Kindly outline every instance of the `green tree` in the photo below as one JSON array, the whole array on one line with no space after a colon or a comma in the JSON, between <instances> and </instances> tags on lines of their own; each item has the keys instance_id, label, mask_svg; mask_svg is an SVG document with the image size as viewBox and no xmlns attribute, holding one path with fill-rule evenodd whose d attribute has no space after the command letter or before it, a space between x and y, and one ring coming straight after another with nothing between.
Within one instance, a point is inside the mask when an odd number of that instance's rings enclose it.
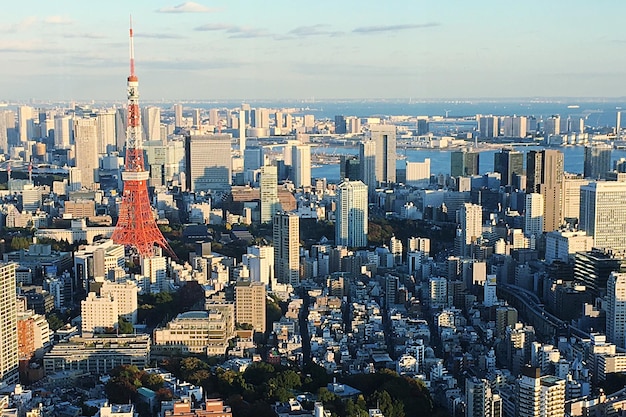
<instances>
[{"instance_id":1,"label":"green tree","mask_svg":"<svg viewBox=\"0 0 626 417\"><path fill-rule=\"evenodd\" d=\"M133 334L134 332L134 326L123 317L119 315L118 322L118 333L123 334Z\"/></svg>"},{"instance_id":2,"label":"green tree","mask_svg":"<svg viewBox=\"0 0 626 417\"><path fill-rule=\"evenodd\" d=\"M374 392L371 398L370 403L371 407L379 408L384 415L389 417L393 417L394 407L393 401L389 393L385 390L378 390Z\"/></svg>"},{"instance_id":3,"label":"green tree","mask_svg":"<svg viewBox=\"0 0 626 417\"><path fill-rule=\"evenodd\" d=\"M143 387L149 388L151 390L156 392L163 388L164 383L164 379L160 375L147 373L143 373L140 378Z\"/></svg>"}]
</instances>

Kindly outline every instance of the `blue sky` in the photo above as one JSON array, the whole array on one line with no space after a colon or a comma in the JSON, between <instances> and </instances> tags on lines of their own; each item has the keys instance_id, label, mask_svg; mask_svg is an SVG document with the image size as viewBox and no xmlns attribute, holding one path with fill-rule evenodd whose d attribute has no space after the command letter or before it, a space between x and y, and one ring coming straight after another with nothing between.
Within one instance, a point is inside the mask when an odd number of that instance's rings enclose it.
<instances>
[{"instance_id":1,"label":"blue sky","mask_svg":"<svg viewBox=\"0 0 626 417\"><path fill-rule=\"evenodd\" d=\"M44 99L49 100L124 100L128 62L128 15L133 14L137 68L142 100L233 99L413 98L546 97L626 97L626 34L621 30L626 2L607 0L571 1L362 0L199 0L192 2L145 0L70 1L23 0L4 5L0 29L0 100Z\"/></svg>"}]
</instances>

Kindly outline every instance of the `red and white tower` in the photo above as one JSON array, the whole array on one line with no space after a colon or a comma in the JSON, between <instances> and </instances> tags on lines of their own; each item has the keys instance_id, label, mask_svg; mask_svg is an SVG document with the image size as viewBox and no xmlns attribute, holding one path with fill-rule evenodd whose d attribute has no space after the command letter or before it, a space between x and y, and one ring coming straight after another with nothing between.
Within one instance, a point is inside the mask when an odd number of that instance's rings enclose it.
<instances>
[{"instance_id":1,"label":"red and white tower","mask_svg":"<svg viewBox=\"0 0 626 417\"><path fill-rule=\"evenodd\" d=\"M112 236L113 241L118 244L135 247L141 257L151 257L154 253L154 246L158 245L175 258L175 254L158 228L150 205L147 184L150 175L145 169L142 145L140 113L138 102L138 79L135 74L134 59L133 28L131 22L130 33L130 74L127 81L128 100L126 142L125 168L122 173L123 187L123 192L118 221Z\"/></svg>"}]
</instances>

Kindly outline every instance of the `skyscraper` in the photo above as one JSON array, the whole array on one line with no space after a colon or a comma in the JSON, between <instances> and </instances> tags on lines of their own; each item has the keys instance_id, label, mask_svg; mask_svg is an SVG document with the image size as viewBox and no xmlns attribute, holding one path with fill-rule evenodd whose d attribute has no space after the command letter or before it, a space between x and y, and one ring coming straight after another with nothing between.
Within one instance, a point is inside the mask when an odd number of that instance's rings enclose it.
<instances>
[{"instance_id":1,"label":"skyscraper","mask_svg":"<svg viewBox=\"0 0 626 417\"><path fill-rule=\"evenodd\" d=\"M607 296L606 333L608 341L615 344L619 348L626 348L626 273L621 273L612 271L607 282Z\"/></svg>"},{"instance_id":2,"label":"skyscraper","mask_svg":"<svg viewBox=\"0 0 626 417\"><path fill-rule=\"evenodd\" d=\"M368 193L371 197L375 193L376 185L376 143L372 140L365 140L359 144L360 177L359 179L368 186Z\"/></svg>"},{"instance_id":3,"label":"skyscraper","mask_svg":"<svg viewBox=\"0 0 626 417\"><path fill-rule=\"evenodd\" d=\"M597 144L590 146L585 146L584 163L584 177L596 180L603 178L607 172L611 170L611 158L612 146L608 144Z\"/></svg>"},{"instance_id":4,"label":"skyscraper","mask_svg":"<svg viewBox=\"0 0 626 417\"><path fill-rule=\"evenodd\" d=\"M255 332L264 333L266 326L266 285L262 282L255 282L248 280L239 280L235 286L235 309L236 323L242 324L247 323L252 325Z\"/></svg>"},{"instance_id":5,"label":"skyscraper","mask_svg":"<svg viewBox=\"0 0 626 417\"><path fill-rule=\"evenodd\" d=\"M459 256L470 256L471 252L471 246L482 234L482 206L470 203L464 203L461 207L458 213L459 217L458 223L459 223L460 241Z\"/></svg>"},{"instance_id":6,"label":"skyscraper","mask_svg":"<svg viewBox=\"0 0 626 417\"><path fill-rule=\"evenodd\" d=\"M29 128L29 124L31 124L33 119L35 116L35 111L32 107L28 106L18 106L18 139L20 143L24 143L31 139L31 135L29 135Z\"/></svg>"},{"instance_id":7,"label":"skyscraper","mask_svg":"<svg viewBox=\"0 0 626 417\"><path fill-rule=\"evenodd\" d=\"M266 165L261 167L260 182L260 196L261 200L260 217L261 223L271 222L274 215L280 208L280 203L278 197L278 174L276 166Z\"/></svg>"},{"instance_id":8,"label":"skyscraper","mask_svg":"<svg viewBox=\"0 0 626 417\"><path fill-rule=\"evenodd\" d=\"M345 180L337 186L337 204L336 213L335 244L338 246L345 246L353 248L367 247L368 220L368 193L367 187L362 181L353 181Z\"/></svg>"},{"instance_id":9,"label":"skyscraper","mask_svg":"<svg viewBox=\"0 0 626 417\"><path fill-rule=\"evenodd\" d=\"M183 108L182 104L174 104L174 106L175 126L176 128L183 127Z\"/></svg>"},{"instance_id":10,"label":"skyscraper","mask_svg":"<svg viewBox=\"0 0 626 417\"><path fill-rule=\"evenodd\" d=\"M564 161L562 152L555 150L548 150L534 151L528 151L527 158L527 167L526 171L527 187L527 193L539 193L543 195L544 199L544 231L549 232L557 229L562 224L561 203L561 191L564 172Z\"/></svg>"},{"instance_id":11,"label":"skyscraper","mask_svg":"<svg viewBox=\"0 0 626 417\"><path fill-rule=\"evenodd\" d=\"M292 166L291 170L293 183L298 188L311 186L311 155L310 146L302 144L292 147Z\"/></svg>"},{"instance_id":12,"label":"skyscraper","mask_svg":"<svg viewBox=\"0 0 626 417\"><path fill-rule=\"evenodd\" d=\"M283 212L274 214L273 228L274 261L276 277L279 282L283 283L287 283L295 286L299 284L299 251L300 247L299 236L299 218L296 214Z\"/></svg>"},{"instance_id":13,"label":"skyscraper","mask_svg":"<svg viewBox=\"0 0 626 417\"><path fill-rule=\"evenodd\" d=\"M12 264L0 263L0 320L1 324L0 329L0 383L14 384L19 382L18 367L18 345L17 322L16 287L16 272L17 264Z\"/></svg>"},{"instance_id":14,"label":"skyscraper","mask_svg":"<svg viewBox=\"0 0 626 417\"><path fill-rule=\"evenodd\" d=\"M499 117L490 115L486 116L479 115L477 116L478 122L478 127L480 138L491 138L499 136Z\"/></svg>"},{"instance_id":15,"label":"skyscraper","mask_svg":"<svg viewBox=\"0 0 626 417\"><path fill-rule=\"evenodd\" d=\"M523 160L524 154L521 152L506 148L494 154L494 171L501 174L501 185L506 186L514 185L514 180L517 175L523 175L524 172L523 167Z\"/></svg>"},{"instance_id":16,"label":"skyscraper","mask_svg":"<svg viewBox=\"0 0 626 417\"><path fill-rule=\"evenodd\" d=\"M75 141L76 167L81 171L81 186L93 190L97 177L97 171L99 167L98 148L97 120L93 118L87 119L82 118L74 120L74 133Z\"/></svg>"},{"instance_id":17,"label":"skyscraper","mask_svg":"<svg viewBox=\"0 0 626 417\"><path fill-rule=\"evenodd\" d=\"M547 136L553 135L557 135L561 133L561 120L559 115L554 115L544 120L544 134Z\"/></svg>"},{"instance_id":18,"label":"skyscraper","mask_svg":"<svg viewBox=\"0 0 626 417\"><path fill-rule=\"evenodd\" d=\"M243 155L244 157L244 171L252 170L256 170L264 165L264 155L263 148L258 146L252 146L246 148Z\"/></svg>"},{"instance_id":19,"label":"skyscraper","mask_svg":"<svg viewBox=\"0 0 626 417\"><path fill-rule=\"evenodd\" d=\"M561 214L565 222L577 221L580 214L580 196L581 186L587 185L590 181L579 176L565 174L561 185L561 210L562 210Z\"/></svg>"},{"instance_id":20,"label":"skyscraper","mask_svg":"<svg viewBox=\"0 0 626 417\"><path fill-rule=\"evenodd\" d=\"M231 140L229 135L191 135L186 138L186 147L185 151L186 161L186 172L187 188L194 192L204 191L223 192L230 190L231 180Z\"/></svg>"},{"instance_id":21,"label":"skyscraper","mask_svg":"<svg viewBox=\"0 0 626 417\"><path fill-rule=\"evenodd\" d=\"M526 137L527 131L527 118L524 116L508 116L503 118L503 134L505 137L522 138Z\"/></svg>"},{"instance_id":22,"label":"skyscraper","mask_svg":"<svg viewBox=\"0 0 626 417\"><path fill-rule=\"evenodd\" d=\"M54 143L55 149L66 149L70 147L73 126L72 125L72 119L68 116L61 115L57 115L54 119Z\"/></svg>"},{"instance_id":23,"label":"skyscraper","mask_svg":"<svg viewBox=\"0 0 626 417\"><path fill-rule=\"evenodd\" d=\"M345 116L341 115L336 115L335 118L335 133L338 134L345 134L346 132L346 120Z\"/></svg>"},{"instance_id":24,"label":"skyscraper","mask_svg":"<svg viewBox=\"0 0 626 417\"><path fill-rule=\"evenodd\" d=\"M451 162L450 175L453 177L461 177L479 175L479 153L470 149L465 149L458 151L453 151L451 154Z\"/></svg>"},{"instance_id":25,"label":"skyscraper","mask_svg":"<svg viewBox=\"0 0 626 417\"><path fill-rule=\"evenodd\" d=\"M430 158L425 158L424 162L414 162L406 161L406 184L418 187L427 187L430 182L430 170L431 162Z\"/></svg>"},{"instance_id":26,"label":"skyscraper","mask_svg":"<svg viewBox=\"0 0 626 417\"><path fill-rule=\"evenodd\" d=\"M116 121L116 113L115 109L105 109L97 112L96 114L98 137L98 153L103 155L113 151L116 149L116 129L115 125Z\"/></svg>"},{"instance_id":27,"label":"skyscraper","mask_svg":"<svg viewBox=\"0 0 626 417\"><path fill-rule=\"evenodd\" d=\"M592 182L581 187L580 198L580 209L579 228L594 238L594 247L622 251L626 251L626 182Z\"/></svg>"},{"instance_id":28,"label":"skyscraper","mask_svg":"<svg viewBox=\"0 0 626 417\"><path fill-rule=\"evenodd\" d=\"M371 134L371 138L376 144L375 162L376 181L379 183L396 183L396 127L393 125L380 125L372 125L370 129Z\"/></svg>"}]
</instances>

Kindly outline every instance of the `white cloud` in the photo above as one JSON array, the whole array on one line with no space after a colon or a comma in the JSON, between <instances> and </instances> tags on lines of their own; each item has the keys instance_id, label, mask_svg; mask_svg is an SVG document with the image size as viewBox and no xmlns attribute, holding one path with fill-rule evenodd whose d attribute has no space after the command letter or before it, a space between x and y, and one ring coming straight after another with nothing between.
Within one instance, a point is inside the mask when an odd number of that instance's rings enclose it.
<instances>
[{"instance_id":1,"label":"white cloud","mask_svg":"<svg viewBox=\"0 0 626 417\"><path fill-rule=\"evenodd\" d=\"M48 16L43 18L42 21L43 23L52 24L65 25L73 23L73 20L65 16L53 15L55 16Z\"/></svg>"},{"instance_id":2,"label":"white cloud","mask_svg":"<svg viewBox=\"0 0 626 417\"><path fill-rule=\"evenodd\" d=\"M217 12L219 9L211 8L207 7L198 3L193 2L189 1L174 6L168 7L164 7L157 10L157 12L164 13L206 13Z\"/></svg>"}]
</instances>

